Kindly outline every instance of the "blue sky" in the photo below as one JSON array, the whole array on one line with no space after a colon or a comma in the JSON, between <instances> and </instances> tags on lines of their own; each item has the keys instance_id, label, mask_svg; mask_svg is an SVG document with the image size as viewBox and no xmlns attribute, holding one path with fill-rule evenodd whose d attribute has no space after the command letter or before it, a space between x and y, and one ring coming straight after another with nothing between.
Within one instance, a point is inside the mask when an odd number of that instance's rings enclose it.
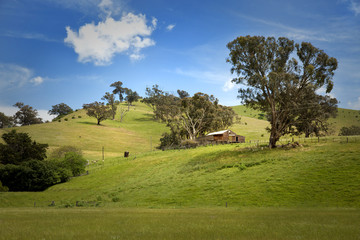
<instances>
[{"instance_id":1,"label":"blue sky","mask_svg":"<svg viewBox=\"0 0 360 240\"><path fill-rule=\"evenodd\" d=\"M211 1L130 0L1 0L0 8L0 111L9 115L14 112L12 105L20 101L37 109L43 118L48 119L46 113L53 105L64 102L75 109L81 108L84 103L99 101L105 92L111 92L110 84L116 81L122 81L124 86L132 89L144 96L145 88L157 84L165 91L176 93L177 89L186 90L191 94L202 92L213 95L219 99L221 104L231 106L240 104L237 94L238 86L231 83L230 64L225 62L229 52L225 45L238 36L255 35L280 37L285 36L299 43L306 41L323 50L330 56L338 59L339 65L334 78L335 85L332 95L340 101L340 107L360 110L360 0L312 0L294 1L284 0L276 1L254 0L249 1L231 0Z\"/></svg>"}]
</instances>

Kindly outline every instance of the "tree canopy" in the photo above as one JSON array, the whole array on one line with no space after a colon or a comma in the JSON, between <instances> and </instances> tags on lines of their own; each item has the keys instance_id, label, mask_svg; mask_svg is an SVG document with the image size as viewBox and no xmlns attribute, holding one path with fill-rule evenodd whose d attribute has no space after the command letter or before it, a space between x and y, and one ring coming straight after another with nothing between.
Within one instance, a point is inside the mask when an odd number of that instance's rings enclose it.
<instances>
[{"instance_id":1,"label":"tree canopy","mask_svg":"<svg viewBox=\"0 0 360 240\"><path fill-rule=\"evenodd\" d=\"M4 128L13 126L13 124L14 122L12 117L11 116L7 116L2 112L0 112L0 128Z\"/></svg>"},{"instance_id":2,"label":"tree canopy","mask_svg":"<svg viewBox=\"0 0 360 240\"><path fill-rule=\"evenodd\" d=\"M44 160L46 157L46 150L49 146L46 144L40 144L35 142L31 140L30 136L26 133L18 133L14 130L10 131L12 132L2 134L2 139L4 140L5 144L0 143L0 164L20 164L21 162L25 162L33 159L36 160Z\"/></svg>"},{"instance_id":3,"label":"tree canopy","mask_svg":"<svg viewBox=\"0 0 360 240\"><path fill-rule=\"evenodd\" d=\"M95 102L88 104L84 104L83 107L87 112L87 115L93 117L95 117L97 120L97 125L100 125L100 122L105 120L112 116L112 109L107 106L102 102L99 102L95 101Z\"/></svg>"},{"instance_id":4,"label":"tree canopy","mask_svg":"<svg viewBox=\"0 0 360 240\"><path fill-rule=\"evenodd\" d=\"M51 110L50 110L47 112L51 115L56 115L57 117L61 116L64 116L69 114L73 112L73 109L66 104L65 103L61 103L59 104L53 105Z\"/></svg>"},{"instance_id":5,"label":"tree canopy","mask_svg":"<svg viewBox=\"0 0 360 240\"><path fill-rule=\"evenodd\" d=\"M109 86L116 88L113 90L113 94L119 94L119 99L121 103L124 99L125 88L122 87L123 83L120 81L118 81L113 83Z\"/></svg>"},{"instance_id":6,"label":"tree canopy","mask_svg":"<svg viewBox=\"0 0 360 240\"><path fill-rule=\"evenodd\" d=\"M334 57L329 57L325 52L315 47L310 43L304 42L296 45L293 41L283 37L276 39L274 37L248 36L245 37L241 36L226 45L230 51L227 61L232 64L231 73L235 73L238 76L232 80L233 82L246 85L248 87L239 89L239 97L245 105L258 109L266 113L271 126L269 130L270 132L269 148L276 147L276 143L283 134L298 132L308 132L319 131L319 121L324 121L336 111L337 100L328 96L320 97L317 91L323 88L328 95L332 90L333 86L332 78L337 67L337 61ZM310 127L316 124L316 128Z\"/></svg>"},{"instance_id":7,"label":"tree canopy","mask_svg":"<svg viewBox=\"0 0 360 240\"><path fill-rule=\"evenodd\" d=\"M19 110L14 114L13 118L16 124L20 124L22 126L42 123L42 119L38 117L37 118L38 114L37 110L28 105L23 105L25 104L21 102L17 102L14 106L19 108Z\"/></svg>"},{"instance_id":8,"label":"tree canopy","mask_svg":"<svg viewBox=\"0 0 360 240\"><path fill-rule=\"evenodd\" d=\"M114 94L110 94L109 92L106 92L104 96L103 95L102 100L107 100L108 104L111 108L111 113L113 121L115 118L117 107L115 103L115 99Z\"/></svg>"}]
</instances>

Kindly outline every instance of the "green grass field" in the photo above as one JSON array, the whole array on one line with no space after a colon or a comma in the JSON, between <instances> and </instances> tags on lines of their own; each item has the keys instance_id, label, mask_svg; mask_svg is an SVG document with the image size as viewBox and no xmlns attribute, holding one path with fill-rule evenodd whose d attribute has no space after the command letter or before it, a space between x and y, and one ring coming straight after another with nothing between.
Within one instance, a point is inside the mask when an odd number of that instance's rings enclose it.
<instances>
[{"instance_id":1,"label":"green grass field","mask_svg":"<svg viewBox=\"0 0 360 240\"><path fill-rule=\"evenodd\" d=\"M284 209L270 208L219 209L99 209L26 209L0 209L0 221L1 225L0 240L19 239L35 240L42 239L65 239L69 240L76 239L192 239L207 239L282 240L314 239L321 240L355 240L360 238L360 211L353 209Z\"/></svg>"},{"instance_id":2,"label":"green grass field","mask_svg":"<svg viewBox=\"0 0 360 240\"><path fill-rule=\"evenodd\" d=\"M15 128L20 132L27 132L36 141L50 144L49 153L58 146L71 145L81 148L86 158L92 160L100 160L102 145L105 150L105 161L87 166L88 175L74 178L67 183L55 185L43 192L0 192L0 239L271 239L360 239L360 141L360 137L340 138L333 136L326 139L307 139L305 143L300 138L303 148L281 148L270 150L263 146L249 143L243 144L207 146L195 149L163 151L156 150L161 134L167 130L166 125L153 120L150 107L137 102L121 123L117 114L116 120L106 120L99 126L81 110L63 118L60 122L49 123ZM259 112L248 110L241 105L234 109L241 117L241 122L229 128L247 139L267 140L268 134L265 129L269 122L259 119ZM339 116L333 120L335 132L343 126L357 125L360 115L358 111L339 109ZM130 151L130 158L123 158L123 151ZM10 130L1 128L0 134Z\"/></svg>"},{"instance_id":3,"label":"green grass field","mask_svg":"<svg viewBox=\"0 0 360 240\"><path fill-rule=\"evenodd\" d=\"M195 149L151 152L137 155L132 155L128 158L120 157L105 159L104 164L88 166L89 175L75 178L66 183L56 185L43 192L12 192L0 194L0 207L25 207L40 206L47 207L53 200L57 207L73 206L77 201L83 203L97 203L101 206L110 207L145 207L149 208L198 207L219 207L223 206L238 207L360 207L360 137L357 142L347 143L331 142L305 145L303 148L270 150L266 148L245 148L244 144L202 147Z\"/></svg>"}]
</instances>

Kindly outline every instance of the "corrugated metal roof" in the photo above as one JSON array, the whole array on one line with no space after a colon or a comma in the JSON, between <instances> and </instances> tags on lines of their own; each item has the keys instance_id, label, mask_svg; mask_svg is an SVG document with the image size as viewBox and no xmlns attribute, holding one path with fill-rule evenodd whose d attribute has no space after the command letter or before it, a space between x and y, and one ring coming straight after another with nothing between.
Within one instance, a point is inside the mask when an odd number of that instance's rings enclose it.
<instances>
[{"instance_id":1,"label":"corrugated metal roof","mask_svg":"<svg viewBox=\"0 0 360 240\"><path fill-rule=\"evenodd\" d=\"M224 130L220 131L207 134L207 136L216 135L220 135L226 133L227 131L231 131L229 130Z\"/></svg>"}]
</instances>

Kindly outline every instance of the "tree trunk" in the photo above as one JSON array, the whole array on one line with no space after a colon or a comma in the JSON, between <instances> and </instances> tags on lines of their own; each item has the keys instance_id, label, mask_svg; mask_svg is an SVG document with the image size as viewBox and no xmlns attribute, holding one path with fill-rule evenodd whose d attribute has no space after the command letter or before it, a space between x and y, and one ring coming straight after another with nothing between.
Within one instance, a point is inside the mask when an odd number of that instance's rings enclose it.
<instances>
[{"instance_id":1,"label":"tree trunk","mask_svg":"<svg viewBox=\"0 0 360 240\"><path fill-rule=\"evenodd\" d=\"M275 148L276 148L276 144L279 139L279 135L276 128L273 126L272 125L270 136L269 143L269 147L270 149Z\"/></svg>"}]
</instances>

